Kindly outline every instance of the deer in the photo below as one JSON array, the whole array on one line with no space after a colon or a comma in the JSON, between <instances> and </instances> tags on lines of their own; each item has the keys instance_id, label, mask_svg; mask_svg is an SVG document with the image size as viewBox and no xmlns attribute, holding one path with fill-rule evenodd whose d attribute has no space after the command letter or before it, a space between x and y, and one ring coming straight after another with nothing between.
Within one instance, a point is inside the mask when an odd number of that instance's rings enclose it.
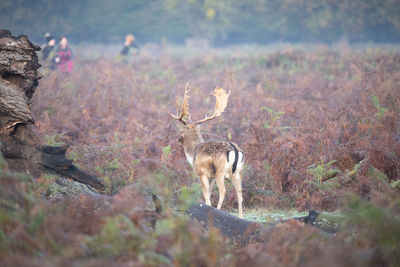
<instances>
[{"instance_id":1,"label":"deer","mask_svg":"<svg viewBox=\"0 0 400 267\"><path fill-rule=\"evenodd\" d=\"M241 182L242 178L242 171L244 163L244 153L237 144L229 141L204 141L200 129L201 124L221 117L227 106L230 93L228 93L222 88L216 87L212 93L216 100L214 111L210 117L206 115L204 119L193 122L191 120L189 110L189 82L186 86L181 108L179 116L169 113L176 121L176 125L180 131L180 136L179 140L183 146L186 158L192 167L194 173L201 181L203 195L207 205L211 206L210 196L216 182L219 192L219 197L217 209L221 209L224 199L226 191L225 186L225 179L231 179L237 196L239 217L243 218L242 201L242 186Z\"/></svg>"}]
</instances>

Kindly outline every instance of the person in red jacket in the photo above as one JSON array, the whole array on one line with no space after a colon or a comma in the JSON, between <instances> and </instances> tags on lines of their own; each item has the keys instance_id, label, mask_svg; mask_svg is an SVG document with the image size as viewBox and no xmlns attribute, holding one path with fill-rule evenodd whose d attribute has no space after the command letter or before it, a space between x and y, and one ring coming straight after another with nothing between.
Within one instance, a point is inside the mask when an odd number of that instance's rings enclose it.
<instances>
[{"instance_id":1,"label":"person in red jacket","mask_svg":"<svg viewBox=\"0 0 400 267\"><path fill-rule=\"evenodd\" d=\"M72 57L72 52L68 45L68 41L66 37L62 37L60 40L59 46L56 57L55 56L54 61L57 65L58 70L61 72L71 73L73 68L73 64L72 60L73 56Z\"/></svg>"}]
</instances>

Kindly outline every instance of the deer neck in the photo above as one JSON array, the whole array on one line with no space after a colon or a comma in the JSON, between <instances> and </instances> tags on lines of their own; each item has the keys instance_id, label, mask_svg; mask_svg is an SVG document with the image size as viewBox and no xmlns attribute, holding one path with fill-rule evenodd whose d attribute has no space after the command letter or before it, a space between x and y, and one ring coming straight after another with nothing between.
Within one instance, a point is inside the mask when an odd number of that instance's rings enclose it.
<instances>
[{"instance_id":1,"label":"deer neck","mask_svg":"<svg viewBox=\"0 0 400 267\"><path fill-rule=\"evenodd\" d=\"M198 145L204 142L204 140L201 134L200 133L193 136L189 136L188 138L184 140L184 151L187 159L192 166L193 166L193 162L195 154L195 150Z\"/></svg>"}]
</instances>

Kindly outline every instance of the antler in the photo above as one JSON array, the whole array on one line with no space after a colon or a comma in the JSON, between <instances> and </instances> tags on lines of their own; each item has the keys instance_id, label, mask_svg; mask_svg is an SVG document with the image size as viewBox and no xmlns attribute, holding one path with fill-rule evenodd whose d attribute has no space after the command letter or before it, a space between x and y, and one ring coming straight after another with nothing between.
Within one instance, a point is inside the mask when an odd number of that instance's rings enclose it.
<instances>
[{"instance_id":1,"label":"antler","mask_svg":"<svg viewBox=\"0 0 400 267\"><path fill-rule=\"evenodd\" d=\"M228 99L230 94L230 92L228 93L222 88L216 87L212 93L210 94L212 95L216 98L216 102L214 112L212 116L211 117L207 117L207 116L202 120L198 121L194 123L196 125L213 119L221 116L225 109L228 103Z\"/></svg>"},{"instance_id":2,"label":"antler","mask_svg":"<svg viewBox=\"0 0 400 267\"><path fill-rule=\"evenodd\" d=\"M181 111L179 116L176 116L171 113L169 113L172 117L176 119L181 121L186 124L185 120L184 122L183 119L183 118L186 114L190 119L190 114L188 111L189 107L188 103L189 99L189 95L188 94L190 90L189 86L189 82L187 82L185 90L185 92L182 104Z\"/></svg>"}]
</instances>

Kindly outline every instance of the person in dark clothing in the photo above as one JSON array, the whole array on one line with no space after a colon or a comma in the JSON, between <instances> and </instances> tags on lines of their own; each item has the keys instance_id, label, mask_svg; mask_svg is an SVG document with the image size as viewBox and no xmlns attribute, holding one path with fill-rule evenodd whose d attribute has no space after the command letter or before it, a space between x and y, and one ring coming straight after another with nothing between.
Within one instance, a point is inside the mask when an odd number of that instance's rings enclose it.
<instances>
[{"instance_id":1,"label":"person in dark clothing","mask_svg":"<svg viewBox=\"0 0 400 267\"><path fill-rule=\"evenodd\" d=\"M138 45L135 42L135 38L132 34L128 34L126 37L123 49L120 51L120 55L125 56L127 56L131 47L132 47L139 50L140 49Z\"/></svg>"},{"instance_id":2,"label":"person in dark clothing","mask_svg":"<svg viewBox=\"0 0 400 267\"><path fill-rule=\"evenodd\" d=\"M50 54L53 50L55 46L56 41L54 37L49 33L46 33L45 36L45 43L42 47L42 53L41 51L42 60L46 60L49 56Z\"/></svg>"}]
</instances>

